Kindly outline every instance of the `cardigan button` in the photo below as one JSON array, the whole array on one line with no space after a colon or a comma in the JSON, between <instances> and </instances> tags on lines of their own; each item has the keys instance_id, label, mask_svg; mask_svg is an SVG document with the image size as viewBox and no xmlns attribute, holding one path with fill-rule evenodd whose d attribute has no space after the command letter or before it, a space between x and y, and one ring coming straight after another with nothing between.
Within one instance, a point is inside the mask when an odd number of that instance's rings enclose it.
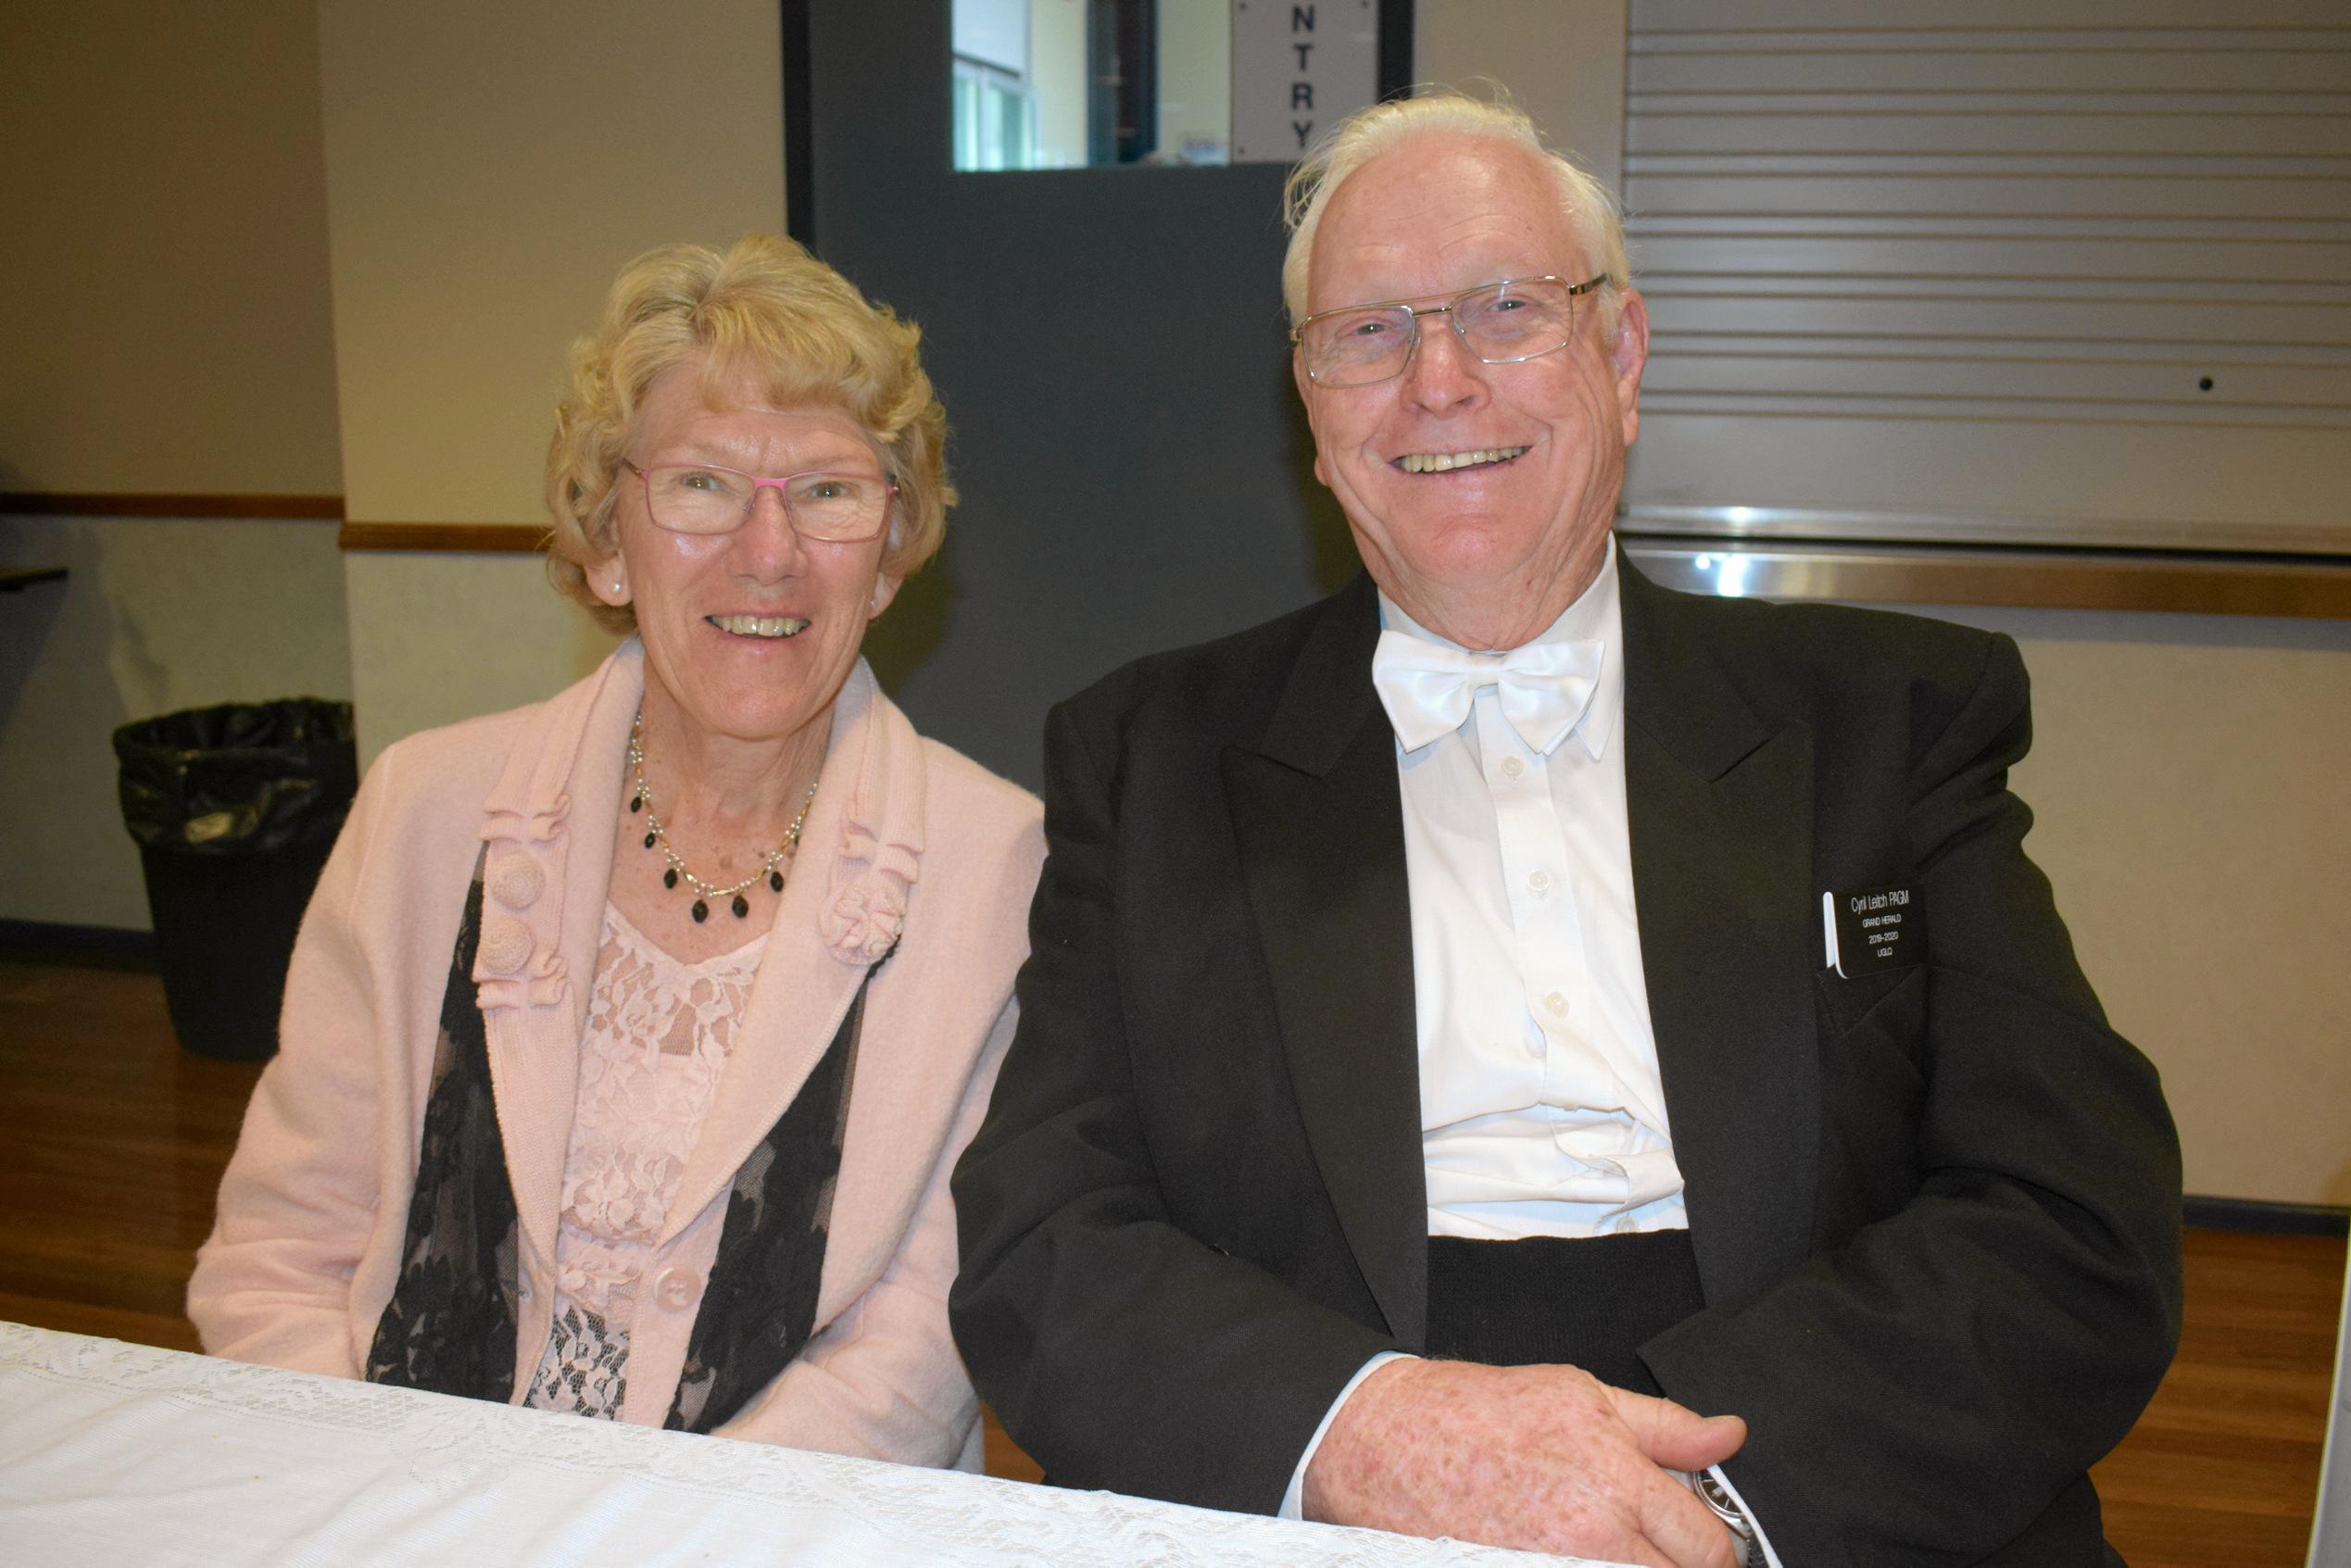
<instances>
[{"instance_id":1,"label":"cardigan button","mask_svg":"<svg viewBox=\"0 0 2351 1568\"><path fill-rule=\"evenodd\" d=\"M544 890L546 883L545 872L528 853L516 852L498 857L491 869L488 880L490 893L502 906L516 909L525 909L536 900Z\"/></svg>"},{"instance_id":2,"label":"cardigan button","mask_svg":"<svg viewBox=\"0 0 2351 1568\"><path fill-rule=\"evenodd\" d=\"M502 915L484 918L481 928L478 956L482 968L494 974L509 975L521 970L530 957L534 944L531 929L519 920Z\"/></svg>"},{"instance_id":3,"label":"cardigan button","mask_svg":"<svg viewBox=\"0 0 2351 1568\"><path fill-rule=\"evenodd\" d=\"M703 1281L694 1270L680 1266L671 1266L661 1271L655 1282L654 1295L657 1304L666 1311L678 1311L692 1306L698 1299Z\"/></svg>"}]
</instances>

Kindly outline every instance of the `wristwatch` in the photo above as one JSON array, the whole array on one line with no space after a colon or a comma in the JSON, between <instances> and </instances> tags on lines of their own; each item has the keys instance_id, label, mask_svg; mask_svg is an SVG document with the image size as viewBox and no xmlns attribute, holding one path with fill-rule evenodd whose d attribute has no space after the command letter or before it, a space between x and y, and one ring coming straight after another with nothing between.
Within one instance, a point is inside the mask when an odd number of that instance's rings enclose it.
<instances>
[{"instance_id":1,"label":"wristwatch","mask_svg":"<svg viewBox=\"0 0 2351 1568\"><path fill-rule=\"evenodd\" d=\"M1767 1568L1767 1562L1763 1544L1753 1524L1721 1482L1709 1471L1691 1475L1691 1483L1696 1494L1726 1526L1740 1544L1741 1568Z\"/></svg>"}]
</instances>

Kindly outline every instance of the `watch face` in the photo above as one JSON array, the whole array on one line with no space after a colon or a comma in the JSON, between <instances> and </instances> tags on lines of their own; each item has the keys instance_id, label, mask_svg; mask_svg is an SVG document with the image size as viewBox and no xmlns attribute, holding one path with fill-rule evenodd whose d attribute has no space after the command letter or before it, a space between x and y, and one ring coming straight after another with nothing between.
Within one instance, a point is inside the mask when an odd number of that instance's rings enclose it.
<instances>
[{"instance_id":1,"label":"watch face","mask_svg":"<svg viewBox=\"0 0 2351 1568\"><path fill-rule=\"evenodd\" d=\"M1687 1475L1688 1483L1700 1499L1721 1520L1740 1543L1741 1568L1768 1568L1768 1560L1754 1527L1721 1481L1710 1473L1704 1472Z\"/></svg>"}]
</instances>

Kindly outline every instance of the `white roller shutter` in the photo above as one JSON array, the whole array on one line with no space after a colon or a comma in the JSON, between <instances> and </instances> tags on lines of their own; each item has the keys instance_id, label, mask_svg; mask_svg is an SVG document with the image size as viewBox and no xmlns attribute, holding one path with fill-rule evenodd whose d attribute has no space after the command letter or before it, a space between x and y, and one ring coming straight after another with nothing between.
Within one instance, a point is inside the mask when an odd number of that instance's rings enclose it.
<instances>
[{"instance_id":1,"label":"white roller shutter","mask_svg":"<svg viewBox=\"0 0 2351 1568\"><path fill-rule=\"evenodd\" d=\"M2095 545L2351 554L2351 0L2258 0L2220 7L2169 0L1631 0L1624 190L1636 281L1650 299L1655 337L1626 511L1637 531L1794 538Z\"/></svg>"}]
</instances>

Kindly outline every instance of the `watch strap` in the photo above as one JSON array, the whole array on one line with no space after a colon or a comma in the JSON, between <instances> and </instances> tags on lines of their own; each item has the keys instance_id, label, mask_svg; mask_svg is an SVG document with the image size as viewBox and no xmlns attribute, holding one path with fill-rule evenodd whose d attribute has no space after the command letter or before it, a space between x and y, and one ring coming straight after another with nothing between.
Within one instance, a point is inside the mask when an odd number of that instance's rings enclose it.
<instances>
[{"instance_id":1,"label":"watch strap","mask_svg":"<svg viewBox=\"0 0 2351 1568\"><path fill-rule=\"evenodd\" d=\"M1741 1545L1742 1568L1767 1568L1767 1559L1759 1533L1743 1510L1719 1480L1710 1471L1691 1474L1691 1484L1697 1496L1724 1524Z\"/></svg>"}]
</instances>

